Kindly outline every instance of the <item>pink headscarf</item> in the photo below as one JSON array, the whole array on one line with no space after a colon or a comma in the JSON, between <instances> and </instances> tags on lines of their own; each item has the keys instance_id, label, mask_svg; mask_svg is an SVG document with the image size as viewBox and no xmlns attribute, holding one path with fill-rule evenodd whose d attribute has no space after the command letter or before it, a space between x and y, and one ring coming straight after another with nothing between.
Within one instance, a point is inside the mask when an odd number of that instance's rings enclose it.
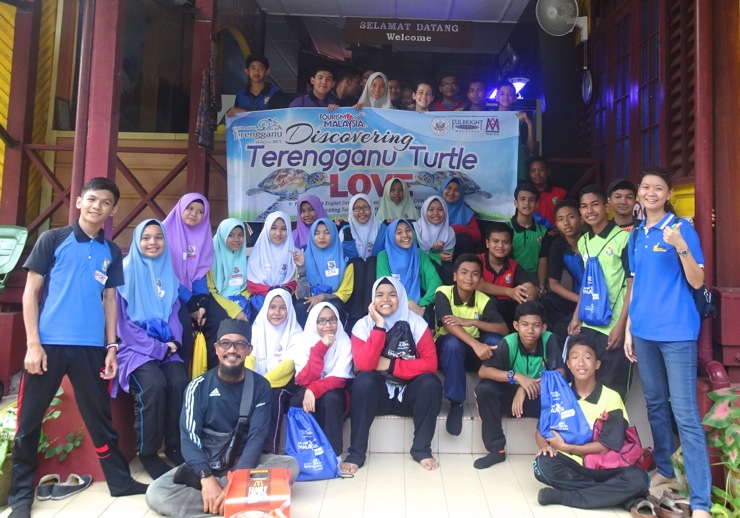
<instances>
[{"instance_id":1,"label":"pink headscarf","mask_svg":"<svg viewBox=\"0 0 740 518\"><path fill-rule=\"evenodd\" d=\"M212 266L214 255L214 250L209 216L211 212L206 197L198 193L189 193L182 196L163 222L166 233L174 271L180 283L191 290L193 281L205 276ZM194 227L187 226L182 219L182 215L188 205L195 201L201 201L204 206L204 216L200 224Z\"/></svg>"}]
</instances>

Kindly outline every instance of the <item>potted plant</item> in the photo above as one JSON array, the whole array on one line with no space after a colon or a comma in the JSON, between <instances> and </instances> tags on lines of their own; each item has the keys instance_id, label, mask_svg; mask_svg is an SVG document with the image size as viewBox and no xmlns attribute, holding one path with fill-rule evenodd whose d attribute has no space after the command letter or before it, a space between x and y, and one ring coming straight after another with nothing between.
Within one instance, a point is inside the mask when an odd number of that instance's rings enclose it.
<instances>
[{"instance_id":1,"label":"potted plant","mask_svg":"<svg viewBox=\"0 0 740 518\"><path fill-rule=\"evenodd\" d=\"M707 442L710 447L715 449L719 456L721 465L725 467L725 488L712 486L713 504L711 511L714 516L740 516L740 408L736 404L740 394L740 385L708 392L708 397L715 402L704 418L702 422L707 428Z\"/></svg>"}]
</instances>

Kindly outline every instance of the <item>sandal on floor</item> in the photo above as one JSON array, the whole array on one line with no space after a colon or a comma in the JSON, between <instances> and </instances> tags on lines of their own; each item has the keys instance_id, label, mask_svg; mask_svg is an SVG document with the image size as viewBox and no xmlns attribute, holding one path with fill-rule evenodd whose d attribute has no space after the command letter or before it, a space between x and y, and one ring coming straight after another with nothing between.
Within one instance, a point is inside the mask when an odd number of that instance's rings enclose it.
<instances>
[{"instance_id":1,"label":"sandal on floor","mask_svg":"<svg viewBox=\"0 0 740 518\"><path fill-rule=\"evenodd\" d=\"M51 500L60 500L76 494L89 487L92 482L92 475L84 475L70 474L65 482L54 485L52 489Z\"/></svg>"},{"instance_id":2,"label":"sandal on floor","mask_svg":"<svg viewBox=\"0 0 740 518\"><path fill-rule=\"evenodd\" d=\"M667 518L680 518L682 517L687 518L691 516L690 506L683 498L681 502L677 502L678 496L670 490L666 490L661 494L659 502L660 509L665 509L671 512L663 515Z\"/></svg>"},{"instance_id":3,"label":"sandal on floor","mask_svg":"<svg viewBox=\"0 0 740 518\"><path fill-rule=\"evenodd\" d=\"M650 501L646 499L639 499L631 509L630 512L632 517L634 518L653 517L657 516L655 510L654 504Z\"/></svg>"},{"instance_id":4,"label":"sandal on floor","mask_svg":"<svg viewBox=\"0 0 740 518\"><path fill-rule=\"evenodd\" d=\"M60 474L49 474L41 477L37 486L36 495L37 499L41 501L47 500L51 499L52 495L52 490L55 485L61 482Z\"/></svg>"}]
</instances>

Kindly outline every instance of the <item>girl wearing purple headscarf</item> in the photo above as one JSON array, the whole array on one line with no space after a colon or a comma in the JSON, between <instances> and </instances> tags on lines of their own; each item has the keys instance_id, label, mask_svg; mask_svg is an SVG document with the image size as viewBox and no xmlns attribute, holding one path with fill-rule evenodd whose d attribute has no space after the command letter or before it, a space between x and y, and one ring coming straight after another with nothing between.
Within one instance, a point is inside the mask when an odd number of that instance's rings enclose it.
<instances>
[{"instance_id":1,"label":"girl wearing purple headscarf","mask_svg":"<svg viewBox=\"0 0 740 518\"><path fill-rule=\"evenodd\" d=\"M205 196L197 193L190 193L183 195L163 222L167 236L174 272L180 284L178 294L181 302L180 319L183 325L183 348L181 356L188 361L192 355L193 339L192 333L186 331L192 329L191 319L199 326L204 326L207 322L207 311L211 298L207 283L206 276L212 266L214 255L214 250L209 216L210 208ZM210 343L216 343L214 338Z\"/></svg>"},{"instance_id":2,"label":"girl wearing purple headscarf","mask_svg":"<svg viewBox=\"0 0 740 518\"><path fill-rule=\"evenodd\" d=\"M297 201L297 213L296 228L293 232L293 237L296 248L305 249L308 243L310 234L310 226L318 219L328 217L320 199L316 196L312 195L305 195Z\"/></svg>"}]
</instances>

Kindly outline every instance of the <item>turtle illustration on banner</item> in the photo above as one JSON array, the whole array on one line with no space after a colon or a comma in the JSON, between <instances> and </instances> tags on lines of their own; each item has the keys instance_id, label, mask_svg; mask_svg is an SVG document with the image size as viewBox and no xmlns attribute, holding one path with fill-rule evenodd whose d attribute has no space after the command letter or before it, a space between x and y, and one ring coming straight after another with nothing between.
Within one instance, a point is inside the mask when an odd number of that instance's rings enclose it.
<instances>
[{"instance_id":1,"label":"turtle illustration on banner","mask_svg":"<svg viewBox=\"0 0 740 518\"><path fill-rule=\"evenodd\" d=\"M277 200L263 212L257 216L256 220L261 223L272 212L278 209L282 201L295 201L309 189L325 186L333 186L328 180L328 175L322 172L308 173L304 170L292 168L282 168L272 172L259 183L257 188L249 189L246 193L247 197L262 193L266 193L278 196Z\"/></svg>"}]
</instances>

